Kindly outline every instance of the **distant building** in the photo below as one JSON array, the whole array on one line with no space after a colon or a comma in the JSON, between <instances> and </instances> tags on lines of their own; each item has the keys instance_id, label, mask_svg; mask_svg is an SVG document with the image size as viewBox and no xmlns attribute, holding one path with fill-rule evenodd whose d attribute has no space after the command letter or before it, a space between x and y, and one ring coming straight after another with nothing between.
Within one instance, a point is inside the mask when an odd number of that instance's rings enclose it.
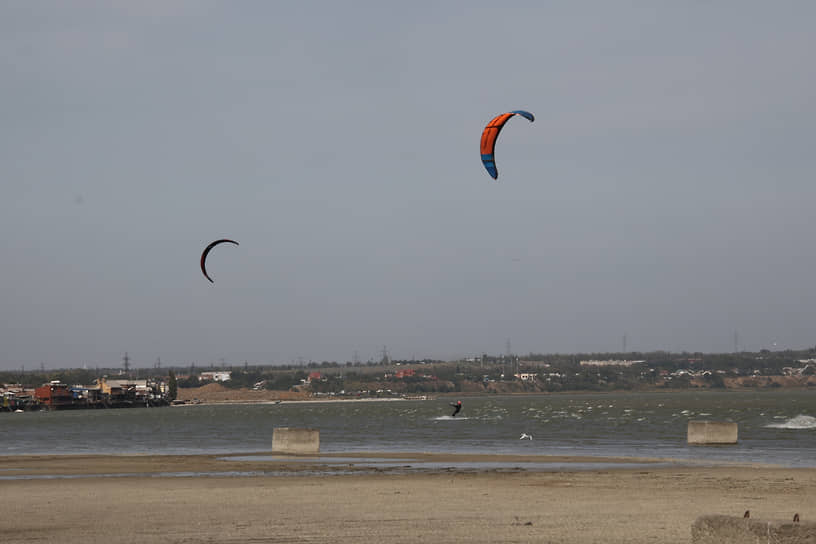
<instances>
[{"instance_id":1,"label":"distant building","mask_svg":"<svg viewBox=\"0 0 816 544\"><path fill-rule=\"evenodd\" d=\"M635 360L631 361L625 360L588 360L586 361L580 361L580 366L623 366L627 367L632 365L647 362L644 360Z\"/></svg>"},{"instance_id":2,"label":"distant building","mask_svg":"<svg viewBox=\"0 0 816 544\"><path fill-rule=\"evenodd\" d=\"M787 375L800 375L798 376L806 375L804 376L816 374L816 360L812 359L805 359L797 361L804 366L798 368L786 367L783 369L783 373Z\"/></svg>"},{"instance_id":3,"label":"distant building","mask_svg":"<svg viewBox=\"0 0 816 544\"><path fill-rule=\"evenodd\" d=\"M73 395L66 384L63 384L58 381L51 381L51 382L35 389L35 398L43 405L50 409L58 409L71 407L73 403Z\"/></svg>"},{"instance_id":4,"label":"distant building","mask_svg":"<svg viewBox=\"0 0 816 544\"><path fill-rule=\"evenodd\" d=\"M518 364L526 368L550 368L552 364L548 363L534 360L517 360Z\"/></svg>"},{"instance_id":5,"label":"distant building","mask_svg":"<svg viewBox=\"0 0 816 544\"><path fill-rule=\"evenodd\" d=\"M537 373L516 373L518 374L514 374L514 377L524 382L535 381L537 376Z\"/></svg>"},{"instance_id":6,"label":"distant building","mask_svg":"<svg viewBox=\"0 0 816 544\"><path fill-rule=\"evenodd\" d=\"M147 380L113 379L108 379L104 377L96 380L97 385L100 389L103 395L116 396L124 393L128 391L138 391L143 392L148 390L149 388Z\"/></svg>"},{"instance_id":7,"label":"distant building","mask_svg":"<svg viewBox=\"0 0 816 544\"><path fill-rule=\"evenodd\" d=\"M206 372L201 372L198 378L200 382L201 381L208 381L223 382L231 380L231 371L208 371Z\"/></svg>"}]
</instances>

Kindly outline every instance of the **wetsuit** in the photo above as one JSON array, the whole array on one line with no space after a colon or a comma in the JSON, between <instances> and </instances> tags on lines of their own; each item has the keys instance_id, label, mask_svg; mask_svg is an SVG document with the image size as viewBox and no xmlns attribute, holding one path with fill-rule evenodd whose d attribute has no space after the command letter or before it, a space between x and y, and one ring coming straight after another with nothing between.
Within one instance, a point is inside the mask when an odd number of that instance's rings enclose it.
<instances>
[{"instance_id":1,"label":"wetsuit","mask_svg":"<svg viewBox=\"0 0 816 544\"><path fill-rule=\"evenodd\" d=\"M455 417L460 411L462 406L461 400L456 403L451 403L449 404L455 408L453 413L451 417Z\"/></svg>"}]
</instances>

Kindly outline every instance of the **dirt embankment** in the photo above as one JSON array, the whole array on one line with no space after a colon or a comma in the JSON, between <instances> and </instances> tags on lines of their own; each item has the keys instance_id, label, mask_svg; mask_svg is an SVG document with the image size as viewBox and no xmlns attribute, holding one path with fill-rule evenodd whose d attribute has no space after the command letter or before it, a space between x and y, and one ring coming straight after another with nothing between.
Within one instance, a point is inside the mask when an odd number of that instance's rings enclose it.
<instances>
[{"instance_id":1,"label":"dirt embankment","mask_svg":"<svg viewBox=\"0 0 816 544\"><path fill-rule=\"evenodd\" d=\"M199 401L208 403L229 402L255 402L305 400L312 398L312 394L307 391L288 391L240 389L230 389L218 383L212 383L196 388L178 388L178 401ZM816 376L746 376L748 377L724 378L724 384L727 389L803 388L816 387ZM466 382L456 395L487 393L499 394L540 393L546 391L542 387L532 384L491 382L486 386L480 382ZM693 387L708 388L712 385L703 378L692 378L691 383ZM395 392L404 392L405 388L399 386L404 384L397 383L390 388ZM368 389L376 389L383 384L372 383L363 385ZM435 396L443 396L447 393L430 393ZM450 384L452 390L454 384Z\"/></svg>"},{"instance_id":2,"label":"dirt embankment","mask_svg":"<svg viewBox=\"0 0 816 544\"><path fill-rule=\"evenodd\" d=\"M231 389L217 383L211 383L197 388L179 388L177 400L188 401L198 401L210 403L225 402L262 402L282 400L307 400L311 395L305 392L279 391L267 390Z\"/></svg>"}]
</instances>

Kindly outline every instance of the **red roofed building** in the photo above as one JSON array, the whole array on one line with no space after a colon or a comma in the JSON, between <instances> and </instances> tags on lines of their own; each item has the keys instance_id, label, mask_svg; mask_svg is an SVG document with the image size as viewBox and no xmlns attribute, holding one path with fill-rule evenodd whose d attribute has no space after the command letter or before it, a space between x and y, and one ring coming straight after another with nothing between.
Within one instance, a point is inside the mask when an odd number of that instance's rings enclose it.
<instances>
[{"instance_id":1,"label":"red roofed building","mask_svg":"<svg viewBox=\"0 0 816 544\"><path fill-rule=\"evenodd\" d=\"M35 398L50 409L54 409L67 408L73 406L73 395L66 384L59 383L58 381L53 381L35 389Z\"/></svg>"}]
</instances>

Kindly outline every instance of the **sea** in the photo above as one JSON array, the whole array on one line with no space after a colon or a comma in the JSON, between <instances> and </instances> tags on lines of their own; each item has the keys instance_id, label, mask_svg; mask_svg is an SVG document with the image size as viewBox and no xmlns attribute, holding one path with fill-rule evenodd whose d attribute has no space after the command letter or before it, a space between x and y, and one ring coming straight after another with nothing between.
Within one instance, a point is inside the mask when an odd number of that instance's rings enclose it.
<instances>
[{"instance_id":1,"label":"sea","mask_svg":"<svg viewBox=\"0 0 816 544\"><path fill-rule=\"evenodd\" d=\"M713 391L578 393L545 395L440 397L432 400L378 400L244 404L206 404L151 408L0 413L0 455L63 454L245 454L271 451L273 430L279 426L319 429L321 454L367 452L436 452L441 453L660 458L692 462L764 463L791 467L816 467L816 391L779 389L768 391ZM737 422L739 437L737 445L695 446L686 444L687 424L691 419ZM464 409L454 418L450 402L462 400Z\"/></svg>"}]
</instances>

